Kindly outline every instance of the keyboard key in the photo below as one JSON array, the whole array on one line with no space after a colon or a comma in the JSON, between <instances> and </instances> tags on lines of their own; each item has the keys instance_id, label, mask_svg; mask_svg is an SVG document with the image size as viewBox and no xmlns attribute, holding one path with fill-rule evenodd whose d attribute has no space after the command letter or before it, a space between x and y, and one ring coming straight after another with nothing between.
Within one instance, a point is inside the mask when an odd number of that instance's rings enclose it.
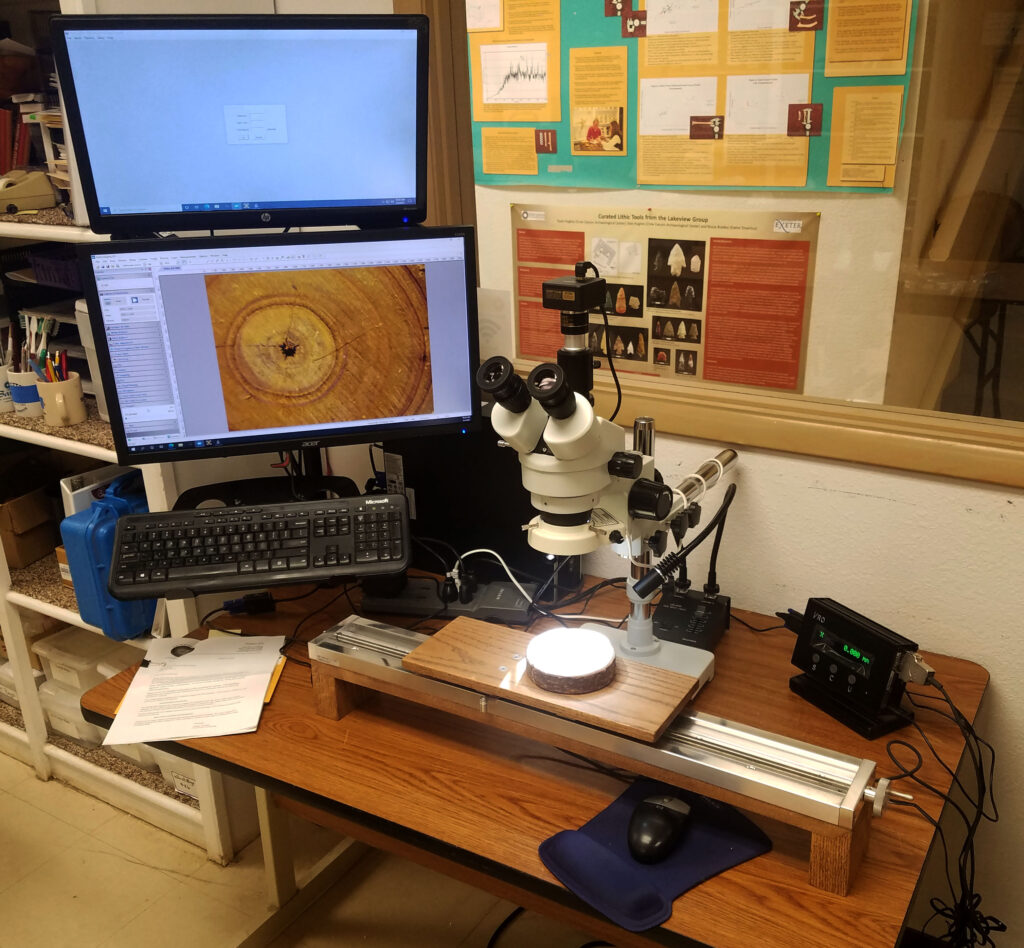
<instances>
[{"instance_id":1,"label":"keyboard key","mask_svg":"<svg viewBox=\"0 0 1024 948\"><path fill-rule=\"evenodd\" d=\"M205 566L175 567L168 570L168 578L172 580L179 579L219 576L238 575L238 564L233 563L210 564Z\"/></svg>"}]
</instances>

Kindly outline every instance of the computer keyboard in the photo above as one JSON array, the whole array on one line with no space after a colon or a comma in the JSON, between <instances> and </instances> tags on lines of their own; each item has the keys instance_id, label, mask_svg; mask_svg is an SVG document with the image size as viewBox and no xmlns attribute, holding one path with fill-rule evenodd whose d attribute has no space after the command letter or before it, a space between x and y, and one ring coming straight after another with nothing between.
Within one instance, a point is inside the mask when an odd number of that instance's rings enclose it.
<instances>
[{"instance_id":1,"label":"computer keyboard","mask_svg":"<svg viewBox=\"0 0 1024 948\"><path fill-rule=\"evenodd\" d=\"M407 502L404 495L386 494L327 501L309 501L124 515L117 522L108 586L111 595L122 600L156 597L183 598L209 592L323 580L338 576L364 576L401 571L408 566L410 555Z\"/></svg>"}]
</instances>

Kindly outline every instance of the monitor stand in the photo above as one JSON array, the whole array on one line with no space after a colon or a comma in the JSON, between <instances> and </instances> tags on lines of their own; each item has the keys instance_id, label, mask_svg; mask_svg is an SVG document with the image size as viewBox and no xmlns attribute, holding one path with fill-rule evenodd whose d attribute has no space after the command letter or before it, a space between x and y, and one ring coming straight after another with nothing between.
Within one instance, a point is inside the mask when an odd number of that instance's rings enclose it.
<instances>
[{"instance_id":1,"label":"monitor stand","mask_svg":"<svg viewBox=\"0 0 1024 948\"><path fill-rule=\"evenodd\" d=\"M330 497L355 497L361 494L355 482L346 476L324 475L319 448L303 448L302 453L303 474L290 477L283 474L278 476L251 478L194 487L181 493L173 506L175 511L194 509L210 502L225 506L251 506L268 503L286 503L291 501L326 499Z\"/></svg>"}]
</instances>

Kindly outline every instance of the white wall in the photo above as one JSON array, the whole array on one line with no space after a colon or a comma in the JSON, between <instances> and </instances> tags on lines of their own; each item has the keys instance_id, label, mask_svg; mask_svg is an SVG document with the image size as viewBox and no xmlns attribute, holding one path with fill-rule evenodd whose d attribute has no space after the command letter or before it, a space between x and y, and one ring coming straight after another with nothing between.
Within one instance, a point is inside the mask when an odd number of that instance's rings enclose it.
<instances>
[{"instance_id":1,"label":"white wall","mask_svg":"<svg viewBox=\"0 0 1024 948\"><path fill-rule=\"evenodd\" d=\"M1024 579L1020 538L1024 535L1024 491L744 448L735 475L738 485L718 563L719 583L737 606L770 613L791 607L802 611L810 596L829 596L918 641L923 649L968 658L988 668L992 678L978 721L979 732L997 748L996 789L1002 819L996 827L984 823L979 831L977 888L983 895L982 909L1010 924L1012 945L1024 930L1024 910L1019 895L1024 859L1020 846L1024 824L1024 801L1015 789L1024 784L1024 707L1015 694L1024 682ZM883 211L884 229L873 224L857 199L833 195L715 196L697 193L526 191L477 187L477 202L482 296L488 315L482 335L489 351L511 353L512 250L508 207L511 202L605 206L728 207L733 200L748 206L823 210L812 338L828 336L827 350L850 396L880 401L876 368L885 355L880 331L875 352L843 331L844 322L865 311L880 327L891 319L903 215L897 198L884 198L872 205L871 214ZM673 483L723 446L661 435L656 448L659 469ZM607 551L589 557L588 570L601 575L621 575L623 563ZM707 552L693 557L690 578L703 582ZM943 895L933 865L926 876L931 885L925 895ZM716 507L717 488L708 499L708 511ZM807 372L822 378L824 363ZM880 742L878 762L886 759Z\"/></svg>"}]
</instances>

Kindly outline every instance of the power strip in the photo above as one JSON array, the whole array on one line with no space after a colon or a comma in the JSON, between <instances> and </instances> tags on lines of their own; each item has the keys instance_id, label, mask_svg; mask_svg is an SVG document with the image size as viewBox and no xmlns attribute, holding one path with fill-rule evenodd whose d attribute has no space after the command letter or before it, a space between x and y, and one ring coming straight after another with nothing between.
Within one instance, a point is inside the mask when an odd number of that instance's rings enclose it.
<instances>
[{"instance_id":1,"label":"power strip","mask_svg":"<svg viewBox=\"0 0 1024 948\"><path fill-rule=\"evenodd\" d=\"M468 603L462 603L458 599L445 605L438 596L436 583L431 579L420 577L409 577L405 586L397 594L385 596L364 595L361 601L362 608L369 612L385 614L446 617L467 616L485 621L489 620L504 623L523 624L531 620L530 603L513 584L506 582L481 583ZM532 596L536 591L536 584L524 584L523 588Z\"/></svg>"}]
</instances>

